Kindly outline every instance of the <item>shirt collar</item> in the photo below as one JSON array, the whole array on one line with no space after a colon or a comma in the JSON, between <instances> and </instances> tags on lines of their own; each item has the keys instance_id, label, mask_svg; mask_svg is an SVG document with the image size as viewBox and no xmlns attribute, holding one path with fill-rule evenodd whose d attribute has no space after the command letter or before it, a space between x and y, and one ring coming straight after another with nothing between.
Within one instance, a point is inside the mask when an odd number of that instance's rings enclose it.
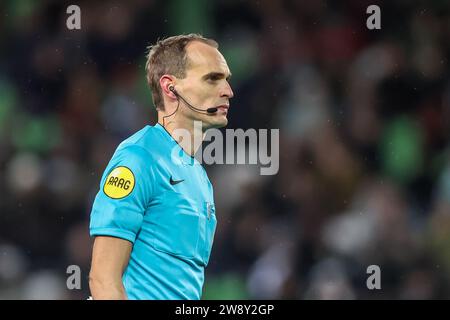
<instances>
[{"instance_id":1,"label":"shirt collar","mask_svg":"<svg viewBox=\"0 0 450 320\"><path fill-rule=\"evenodd\" d=\"M200 165L200 164L196 158L188 154L178 143L170 134L160 123L156 123L154 127L154 128L158 130L166 140L170 145L170 149L171 155L170 155L173 159L174 163L180 161L182 164L187 165L193 166L194 165Z\"/></svg>"}]
</instances>

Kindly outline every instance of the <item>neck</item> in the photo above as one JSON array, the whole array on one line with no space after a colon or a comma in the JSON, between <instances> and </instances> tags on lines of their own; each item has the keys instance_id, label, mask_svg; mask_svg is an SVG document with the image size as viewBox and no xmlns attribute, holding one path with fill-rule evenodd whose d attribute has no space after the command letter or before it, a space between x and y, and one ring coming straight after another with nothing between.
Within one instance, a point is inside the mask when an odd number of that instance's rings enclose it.
<instances>
[{"instance_id":1,"label":"neck","mask_svg":"<svg viewBox=\"0 0 450 320\"><path fill-rule=\"evenodd\" d=\"M191 156L194 156L201 144L204 138L204 133L201 121L196 121L189 119L185 119L185 121L181 121L177 119L168 120L166 117L164 122L163 120L163 116L158 116L158 122L161 126L165 127L166 131L173 137L185 152Z\"/></svg>"}]
</instances>

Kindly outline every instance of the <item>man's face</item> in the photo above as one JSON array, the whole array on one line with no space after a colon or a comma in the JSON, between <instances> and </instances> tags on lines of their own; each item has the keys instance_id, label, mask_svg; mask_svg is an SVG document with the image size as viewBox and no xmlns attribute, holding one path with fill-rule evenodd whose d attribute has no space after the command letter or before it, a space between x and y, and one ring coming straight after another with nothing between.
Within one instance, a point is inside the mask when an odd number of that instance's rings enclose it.
<instances>
[{"instance_id":1,"label":"man's face","mask_svg":"<svg viewBox=\"0 0 450 320\"><path fill-rule=\"evenodd\" d=\"M183 79L178 79L176 87L179 93L190 103L195 107L205 110L212 107L217 107L219 111L209 114L202 114L194 111L187 107L181 109L186 118L203 122L203 129L224 127L228 124L227 116L229 105L229 101L233 96L233 92L228 81L231 75L229 68L222 54L215 48L199 41L193 41L188 44L186 48L188 63L186 70L186 77Z\"/></svg>"}]
</instances>

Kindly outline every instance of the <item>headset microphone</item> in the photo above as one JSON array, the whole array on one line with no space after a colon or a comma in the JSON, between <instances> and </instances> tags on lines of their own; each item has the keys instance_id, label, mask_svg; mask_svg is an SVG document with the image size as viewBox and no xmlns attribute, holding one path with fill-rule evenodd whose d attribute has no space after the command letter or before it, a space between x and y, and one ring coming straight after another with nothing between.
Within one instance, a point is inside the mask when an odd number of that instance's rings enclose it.
<instances>
[{"instance_id":1,"label":"headset microphone","mask_svg":"<svg viewBox=\"0 0 450 320\"><path fill-rule=\"evenodd\" d=\"M182 97L175 89L173 85L171 85L167 88L171 91L178 97L182 99L192 110L196 112L205 114L205 110L199 108L197 108L193 106ZM211 108L206 109L206 113L208 114L212 114L217 112L219 108L215 107L211 107Z\"/></svg>"},{"instance_id":2,"label":"headset microphone","mask_svg":"<svg viewBox=\"0 0 450 320\"><path fill-rule=\"evenodd\" d=\"M207 113L214 113L218 111L218 108L216 107L211 107L213 108L209 108L205 111L207 111Z\"/></svg>"}]
</instances>

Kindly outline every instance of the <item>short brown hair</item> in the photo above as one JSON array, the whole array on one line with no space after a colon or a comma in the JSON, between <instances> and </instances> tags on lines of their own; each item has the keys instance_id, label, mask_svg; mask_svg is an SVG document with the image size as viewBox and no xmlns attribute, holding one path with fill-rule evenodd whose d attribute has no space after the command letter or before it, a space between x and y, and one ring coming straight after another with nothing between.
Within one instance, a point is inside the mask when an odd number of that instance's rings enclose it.
<instances>
[{"instance_id":1,"label":"short brown hair","mask_svg":"<svg viewBox=\"0 0 450 320\"><path fill-rule=\"evenodd\" d=\"M147 61L145 65L147 81L152 91L152 98L156 109L164 110L164 101L162 96L162 92L160 87L159 80L164 74L170 74L175 76L178 78L184 78L186 75L186 68L189 62L186 55L186 45L192 41L200 41L218 49L218 43L211 39L205 38L199 34L189 34L185 35L180 35L169 37L165 39L159 40L153 45L148 47Z\"/></svg>"}]
</instances>

